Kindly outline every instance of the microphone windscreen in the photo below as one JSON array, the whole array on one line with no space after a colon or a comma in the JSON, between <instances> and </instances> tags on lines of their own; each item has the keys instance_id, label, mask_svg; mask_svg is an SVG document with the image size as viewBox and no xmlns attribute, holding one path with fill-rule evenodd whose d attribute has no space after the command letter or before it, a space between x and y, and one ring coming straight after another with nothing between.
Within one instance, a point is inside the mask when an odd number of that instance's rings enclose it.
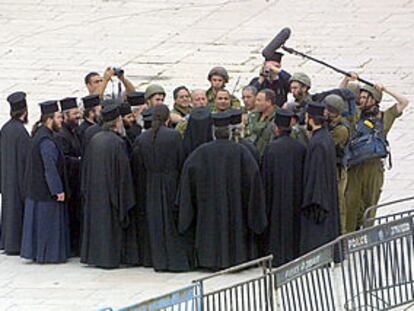
<instances>
[{"instance_id":1,"label":"microphone windscreen","mask_svg":"<svg viewBox=\"0 0 414 311\"><path fill-rule=\"evenodd\" d=\"M291 32L290 28L286 27L281 30L272 40L267 46L263 49L262 54L265 58L270 57L272 56L274 52L278 49L289 39Z\"/></svg>"}]
</instances>

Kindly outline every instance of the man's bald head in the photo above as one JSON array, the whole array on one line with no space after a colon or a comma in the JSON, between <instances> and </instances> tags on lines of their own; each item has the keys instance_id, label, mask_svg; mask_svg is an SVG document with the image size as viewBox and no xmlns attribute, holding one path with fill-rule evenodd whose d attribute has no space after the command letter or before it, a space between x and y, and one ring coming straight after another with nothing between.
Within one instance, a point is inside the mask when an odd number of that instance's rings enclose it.
<instances>
[{"instance_id":1,"label":"man's bald head","mask_svg":"<svg viewBox=\"0 0 414 311\"><path fill-rule=\"evenodd\" d=\"M193 108L204 107L206 107L208 102L207 96L205 91L201 89L195 89L197 90L193 90L191 94L191 100Z\"/></svg>"}]
</instances>

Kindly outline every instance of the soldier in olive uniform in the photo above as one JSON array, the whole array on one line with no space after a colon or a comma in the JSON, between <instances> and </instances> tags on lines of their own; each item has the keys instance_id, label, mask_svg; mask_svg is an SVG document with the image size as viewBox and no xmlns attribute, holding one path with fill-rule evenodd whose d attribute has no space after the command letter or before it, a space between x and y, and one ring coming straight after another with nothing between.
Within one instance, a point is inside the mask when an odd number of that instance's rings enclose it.
<instances>
[{"instance_id":1,"label":"soldier in olive uniform","mask_svg":"<svg viewBox=\"0 0 414 311\"><path fill-rule=\"evenodd\" d=\"M311 96L309 92L311 85L311 80L308 75L302 72L297 72L292 75L289 81L290 85L290 90L295 100L293 103L287 103L282 107L293 111L299 118L299 123L304 125L304 111L306 107L306 102L312 100Z\"/></svg>"},{"instance_id":2,"label":"soldier in olive uniform","mask_svg":"<svg viewBox=\"0 0 414 311\"><path fill-rule=\"evenodd\" d=\"M248 85L243 88L242 93L242 100L244 104L243 108L242 109L242 118L244 126L247 127L248 125L249 117L255 110L255 99L257 94L257 90L254 86Z\"/></svg>"},{"instance_id":3,"label":"soldier in olive uniform","mask_svg":"<svg viewBox=\"0 0 414 311\"><path fill-rule=\"evenodd\" d=\"M300 117L303 115L300 113L295 113L294 111L294 107L293 105L289 105L286 109L294 113L293 118L292 116L291 132L290 136L296 140L300 141L302 143L306 146L308 144L311 134L307 129L305 125L299 123Z\"/></svg>"},{"instance_id":4,"label":"soldier in olive uniform","mask_svg":"<svg viewBox=\"0 0 414 311\"><path fill-rule=\"evenodd\" d=\"M269 89L264 89L257 93L255 105L257 111L250 115L245 137L249 140L255 144L261 155L263 155L264 150L267 144L270 143L274 136L273 132L272 123L275 116L275 103L276 95L274 91Z\"/></svg>"},{"instance_id":5,"label":"soldier in olive uniform","mask_svg":"<svg viewBox=\"0 0 414 311\"><path fill-rule=\"evenodd\" d=\"M367 208L377 204L379 200L384 179L384 166L382 158L373 158L351 167L348 170L348 183L346 191L346 204L347 208L346 223L346 231L349 232L356 230L363 224L363 214ZM359 118L363 120L369 118L382 118L384 129L384 134L387 135L393 124L396 118L400 116L408 104L408 100L403 96L385 88L384 86L378 84L373 87L365 85L361 87L359 101L360 105ZM383 91L391 96L398 102L383 112L379 111L379 105L382 99ZM369 217L375 217L375 210Z\"/></svg>"},{"instance_id":6,"label":"soldier in olive uniform","mask_svg":"<svg viewBox=\"0 0 414 311\"><path fill-rule=\"evenodd\" d=\"M166 95L166 93L163 87L157 84L150 84L146 89L144 94L144 98L149 109L153 107L164 102Z\"/></svg>"},{"instance_id":7,"label":"soldier in olive uniform","mask_svg":"<svg viewBox=\"0 0 414 311\"><path fill-rule=\"evenodd\" d=\"M175 88L173 92L174 102L174 106L170 113L170 120L171 124L175 127L179 122L184 120L188 117L192 110L190 92L185 86L180 86Z\"/></svg>"},{"instance_id":8,"label":"soldier in olive uniform","mask_svg":"<svg viewBox=\"0 0 414 311\"><path fill-rule=\"evenodd\" d=\"M207 105L207 98L205 90L197 89L192 91L191 96L191 105L193 109L201 107L206 107ZM182 120L178 123L175 129L180 133L182 137L184 137L184 133L188 125L189 115Z\"/></svg>"},{"instance_id":9,"label":"soldier in olive uniform","mask_svg":"<svg viewBox=\"0 0 414 311\"><path fill-rule=\"evenodd\" d=\"M206 92L208 100L208 106L211 110L211 111L215 112L215 101L216 95L218 91L224 89L229 80L229 76L227 70L222 67L215 67L210 70L208 75L208 79L210 82L211 86ZM240 108L240 102L235 96L231 95L231 104L232 108Z\"/></svg>"},{"instance_id":10,"label":"soldier in olive uniform","mask_svg":"<svg viewBox=\"0 0 414 311\"><path fill-rule=\"evenodd\" d=\"M347 179L347 171L343 161L344 157L344 150L349 141L350 131L349 126L349 122L344 119L341 115L347 108L345 101L340 96L332 94L327 96L324 100L326 107L328 125L328 129L334 141L335 145L337 160L337 169L338 191L338 201L340 212L341 229L342 233L345 233L346 215L345 194Z\"/></svg>"}]
</instances>

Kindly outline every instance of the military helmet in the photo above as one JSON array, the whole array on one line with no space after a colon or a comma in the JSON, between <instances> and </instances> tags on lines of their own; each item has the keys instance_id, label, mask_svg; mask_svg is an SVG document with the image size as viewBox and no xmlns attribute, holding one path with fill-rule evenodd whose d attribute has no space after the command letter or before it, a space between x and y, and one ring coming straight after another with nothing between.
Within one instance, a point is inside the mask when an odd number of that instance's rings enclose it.
<instances>
[{"instance_id":1,"label":"military helmet","mask_svg":"<svg viewBox=\"0 0 414 311\"><path fill-rule=\"evenodd\" d=\"M375 87L364 84L360 89L360 91L365 91L369 93L378 103L381 102L382 98L382 92L376 89Z\"/></svg>"},{"instance_id":2,"label":"military helmet","mask_svg":"<svg viewBox=\"0 0 414 311\"><path fill-rule=\"evenodd\" d=\"M151 84L146 88L144 96L145 100L147 100L151 97L156 94L164 94L164 96L166 95L165 91L163 87L157 84Z\"/></svg>"},{"instance_id":3,"label":"military helmet","mask_svg":"<svg viewBox=\"0 0 414 311\"><path fill-rule=\"evenodd\" d=\"M212 76L215 75L221 76L225 81L226 84L229 80L229 76L227 70L223 67L215 67L211 69L208 75L208 80L210 81Z\"/></svg>"},{"instance_id":4,"label":"military helmet","mask_svg":"<svg viewBox=\"0 0 414 311\"><path fill-rule=\"evenodd\" d=\"M289 82L290 83L294 81L295 81L299 82L308 87L311 88L311 81L310 77L306 74L302 72L297 72L293 74L290 79Z\"/></svg>"},{"instance_id":5,"label":"military helmet","mask_svg":"<svg viewBox=\"0 0 414 311\"><path fill-rule=\"evenodd\" d=\"M354 82L350 82L350 84L349 82L346 88L351 91L354 95L356 100L358 101L360 92L360 85L358 83Z\"/></svg>"},{"instance_id":6,"label":"military helmet","mask_svg":"<svg viewBox=\"0 0 414 311\"><path fill-rule=\"evenodd\" d=\"M338 95L334 94L329 94L331 95L326 96L324 100L323 101L325 104L328 111L339 114L343 114L342 113L347 111L349 109L348 108L344 100Z\"/></svg>"}]
</instances>

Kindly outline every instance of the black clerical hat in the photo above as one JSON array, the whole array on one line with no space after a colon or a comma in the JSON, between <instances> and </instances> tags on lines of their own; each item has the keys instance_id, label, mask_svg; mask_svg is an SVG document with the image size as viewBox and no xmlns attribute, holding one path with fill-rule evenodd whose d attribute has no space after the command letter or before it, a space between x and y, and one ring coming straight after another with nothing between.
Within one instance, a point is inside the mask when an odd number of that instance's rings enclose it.
<instances>
[{"instance_id":1,"label":"black clerical hat","mask_svg":"<svg viewBox=\"0 0 414 311\"><path fill-rule=\"evenodd\" d=\"M23 92L14 92L7 97L7 101L8 101L11 107L11 112L20 111L26 108L27 107L26 98L26 94Z\"/></svg>"},{"instance_id":2,"label":"black clerical hat","mask_svg":"<svg viewBox=\"0 0 414 311\"><path fill-rule=\"evenodd\" d=\"M102 118L102 119L104 122L108 122L113 120L120 116L120 110L118 105L113 104L111 105L105 105L101 112Z\"/></svg>"},{"instance_id":3,"label":"black clerical hat","mask_svg":"<svg viewBox=\"0 0 414 311\"><path fill-rule=\"evenodd\" d=\"M101 104L101 101L99 95L92 94L82 98L84 108L87 109L88 109L92 108Z\"/></svg>"},{"instance_id":4,"label":"black clerical hat","mask_svg":"<svg viewBox=\"0 0 414 311\"><path fill-rule=\"evenodd\" d=\"M127 101L130 105L131 106L137 106L145 104L145 96L144 98L145 93L143 92L131 92L127 94Z\"/></svg>"},{"instance_id":5,"label":"black clerical hat","mask_svg":"<svg viewBox=\"0 0 414 311\"><path fill-rule=\"evenodd\" d=\"M132 113L131 106L128 102L124 102L119 105L120 109L120 113L123 118L125 116Z\"/></svg>"},{"instance_id":6,"label":"black clerical hat","mask_svg":"<svg viewBox=\"0 0 414 311\"><path fill-rule=\"evenodd\" d=\"M265 57L265 61L275 61L279 63L280 63L282 58L284 54L279 52L274 52L271 56L267 57Z\"/></svg>"},{"instance_id":7,"label":"black clerical hat","mask_svg":"<svg viewBox=\"0 0 414 311\"><path fill-rule=\"evenodd\" d=\"M242 111L239 109L232 109L231 111L230 109L231 119L231 125L236 125L242 123Z\"/></svg>"},{"instance_id":8,"label":"black clerical hat","mask_svg":"<svg viewBox=\"0 0 414 311\"><path fill-rule=\"evenodd\" d=\"M102 108L102 110L105 106L109 106L116 105L119 107L119 103L118 103L114 100L110 98L108 99L106 99L101 102Z\"/></svg>"},{"instance_id":9,"label":"black clerical hat","mask_svg":"<svg viewBox=\"0 0 414 311\"><path fill-rule=\"evenodd\" d=\"M41 111L41 115L45 115L52 114L59 111L59 109L57 101L52 100L50 101L46 101L39 104Z\"/></svg>"},{"instance_id":10,"label":"black clerical hat","mask_svg":"<svg viewBox=\"0 0 414 311\"><path fill-rule=\"evenodd\" d=\"M308 101L307 104L306 112L311 116L317 117L321 116L320 117L324 116L325 106L323 103Z\"/></svg>"},{"instance_id":11,"label":"black clerical hat","mask_svg":"<svg viewBox=\"0 0 414 311\"><path fill-rule=\"evenodd\" d=\"M212 117L214 126L219 127L225 127L230 125L231 123L232 116L230 112L228 111L224 111L226 112L217 112L212 114Z\"/></svg>"},{"instance_id":12,"label":"black clerical hat","mask_svg":"<svg viewBox=\"0 0 414 311\"><path fill-rule=\"evenodd\" d=\"M68 97L61 100L60 101L61 111L65 111L71 109L76 108L78 107L77 102L77 101L76 97Z\"/></svg>"},{"instance_id":13,"label":"black clerical hat","mask_svg":"<svg viewBox=\"0 0 414 311\"><path fill-rule=\"evenodd\" d=\"M289 128L291 124L291 120L294 115L294 114L292 111L285 109L278 108L276 111L276 116L275 114L274 122L278 127Z\"/></svg>"},{"instance_id":14,"label":"black clerical hat","mask_svg":"<svg viewBox=\"0 0 414 311\"><path fill-rule=\"evenodd\" d=\"M191 111L190 116L191 119L201 120L210 117L211 113L210 109L207 107L199 107L195 108Z\"/></svg>"},{"instance_id":15,"label":"black clerical hat","mask_svg":"<svg viewBox=\"0 0 414 311\"><path fill-rule=\"evenodd\" d=\"M148 129L151 128L152 120L153 108L149 108L145 110L141 113L141 114L143 118L144 124L144 129Z\"/></svg>"}]
</instances>

